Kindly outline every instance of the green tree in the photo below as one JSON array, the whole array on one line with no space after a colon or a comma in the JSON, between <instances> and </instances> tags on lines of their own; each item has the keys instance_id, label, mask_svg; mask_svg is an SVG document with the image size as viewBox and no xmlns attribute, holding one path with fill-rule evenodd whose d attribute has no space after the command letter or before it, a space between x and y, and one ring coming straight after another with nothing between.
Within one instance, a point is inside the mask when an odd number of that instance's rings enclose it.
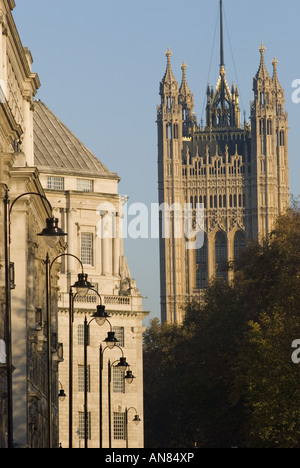
<instances>
[{"instance_id":1,"label":"green tree","mask_svg":"<svg viewBox=\"0 0 300 468\"><path fill-rule=\"evenodd\" d=\"M230 266L234 271L234 281L230 284L218 280L211 283L207 290L203 301L187 304L185 320L182 325L162 325L155 320L145 334L145 395L146 443L148 447L191 447L195 442L200 447L227 447L236 446L272 448L300 448L300 367L293 364L291 358L293 341L300 338L300 211L295 207L278 219L273 232L261 243L251 243L245 250L237 263Z\"/></svg>"},{"instance_id":2,"label":"green tree","mask_svg":"<svg viewBox=\"0 0 300 468\"><path fill-rule=\"evenodd\" d=\"M249 326L240 353L237 369L235 396L243 394L249 410L249 417L244 429L246 446L261 447L300 448L300 412L299 408L300 394L300 368L291 362L292 342L300 336L300 214L298 209L292 209L279 218L274 230L269 237L262 245L253 246L245 252L236 268L235 287L243 308L249 311Z\"/></svg>"}]
</instances>

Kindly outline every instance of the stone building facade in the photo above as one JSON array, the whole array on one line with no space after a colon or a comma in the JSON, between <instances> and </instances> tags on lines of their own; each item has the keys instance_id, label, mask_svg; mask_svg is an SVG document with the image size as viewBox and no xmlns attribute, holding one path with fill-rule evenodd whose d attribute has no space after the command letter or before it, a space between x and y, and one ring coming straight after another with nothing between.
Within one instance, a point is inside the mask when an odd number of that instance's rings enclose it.
<instances>
[{"instance_id":1,"label":"stone building facade","mask_svg":"<svg viewBox=\"0 0 300 468\"><path fill-rule=\"evenodd\" d=\"M143 309L141 296L131 275L123 252L122 231L122 208L124 200L118 194L119 177L108 170L59 120L43 103L34 99L40 84L38 75L31 70L33 60L30 51L22 45L12 14L15 4L15 0L0 0L0 189L1 193L0 218L0 448L49 448L68 447L68 409L67 400L59 405L58 394L63 385L68 395L68 292L81 270L73 255L81 259L85 270L98 293L110 316L109 321L118 338L119 347L110 352L106 349L104 356L103 388L107 387L107 366L124 354L136 377L130 387L125 387L124 375L116 375L113 367L112 397L113 443L116 447L143 447L143 422L137 428L132 422L136 410L143 420L142 322L146 315ZM75 301L74 335L74 424L73 447L82 446L82 414L83 410L82 373L83 355L82 334L83 320L90 317L98 304L99 296L91 292L85 300ZM110 329L108 321L100 330L93 322L91 326L88 354L90 383L89 400L89 447L99 447L99 347ZM12 358L12 430L8 431L10 418L8 408L8 345L5 276L5 241L4 197L8 190L11 204L15 201L10 218ZM39 234L45 228L46 219L52 217L58 218L61 226L69 235L54 246L49 246ZM107 392L103 389L103 444L108 445L108 411ZM49 258L51 265L49 288L46 287L46 266ZM107 220L111 220L115 229L115 236L107 235ZM47 303L51 306L51 322L47 319ZM124 423L129 409L129 425ZM50 298L47 302L47 289Z\"/></svg>"},{"instance_id":2,"label":"stone building facade","mask_svg":"<svg viewBox=\"0 0 300 468\"><path fill-rule=\"evenodd\" d=\"M34 161L33 130L34 97L40 85L38 75L31 70L32 58L29 50L22 45L12 14L15 4L15 0L0 0L0 188L1 192L0 215L0 403L0 447L5 448L8 444L8 422L7 403L8 399L7 372L7 331L4 264L4 216L3 199L7 187L11 204L17 197L22 196L13 206L10 219L10 245L12 269L14 276L11 287L12 363L14 370L12 380L12 438L14 447L41 448L48 446L49 434L47 370L48 366L45 325L46 321L46 272L45 263L46 255L49 250L44 240L37 235L45 228L45 220L52 216L50 208L40 196L45 196ZM58 421L58 400L57 396L58 364L58 348L52 348L53 373L53 446L57 447ZM52 302L52 339L57 333L57 309ZM63 243L51 250L51 254L62 252L64 247ZM53 278L52 288L54 293L57 283L57 278Z\"/></svg>"},{"instance_id":3,"label":"stone building facade","mask_svg":"<svg viewBox=\"0 0 300 468\"><path fill-rule=\"evenodd\" d=\"M69 447L69 292L82 270L78 259L82 260L84 271L100 296L110 317L109 321L119 341L119 347L111 351L106 349L104 353L103 386L103 447L108 447L108 395L107 391L108 361L115 362L124 354L135 377L131 385L125 384L124 376L112 369L113 374L111 398L112 430L112 447L119 448L126 448L126 409L130 408L128 430L128 446L138 448L143 447L143 379L142 346L143 320L147 314L143 311L142 298L130 273L123 250L122 227L122 209L124 201L118 193L118 185L120 178L105 167L50 110L43 102L35 102L34 122L35 163L39 169L41 182L50 201L55 208L62 227L68 234L67 256L57 259L61 266L58 301L59 309L59 340L64 344L64 362L60 365L59 376L60 388L65 390L67 397L60 405L60 442L64 448ZM86 298L76 297L74 304L75 309L73 331L73 447L84 447L84 382L83 367L84 363L83 330L85 316L89 322L99 303L99 296L91 290ZM89 385L88 398L89 430L88 448L98 448L100 444L99 431L99 350L110 329L108 321L100 328L93 320L90 326L90 340L88 348ZM131 423L137 410L141 420L138 427Z\"/></svg>"},{"instance_id":4,"label":"stone building facade","mask_svg":"<svg viewBox=\"0 0 300 468\"><path fill-rule=\"evenodd\" d=\"M182 64L182 81L180 87L171 68L171 51L167 50L167 68L160 85L161 103L157 110L159 203L172 206L188 204L192 207L195 226L197 205L204 209L204 244L202 248L186 249L187 237L175 235L176 225L175 215L171 213L170 236L163 236L163 224L161 220L160 256L161 274L161 312L163 321L180 323L183 318L186 301L201 294L212 277L220 277L229 280L233 277L226 271L225 264L235 259L246 244L248 239L260 239L270 231L276 218L289 204L288 123L288 116L284 109L285 95L278 78L277 69L278 61L274 58L272 77L268 72L265 62L265 46L260 46L260 66L253 83L254 96L251 105L251 122L241 123L241 116L238 86L227 84L224 60L222 14L221 1L221 50L219 79L216 88L207 87L206 124L198 125L194 110L194 99L187 82L186 74L187 66ZM184 223L183 217L179 222Z\"/></svg>"}]
</instances>

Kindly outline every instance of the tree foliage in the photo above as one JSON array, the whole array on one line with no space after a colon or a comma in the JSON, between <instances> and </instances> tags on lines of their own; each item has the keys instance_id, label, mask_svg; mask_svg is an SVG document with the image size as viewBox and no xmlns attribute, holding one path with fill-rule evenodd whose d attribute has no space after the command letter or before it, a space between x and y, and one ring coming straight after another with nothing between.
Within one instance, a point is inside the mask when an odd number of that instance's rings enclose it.
<instances>
[{"instance_id":1,"label":"tree foliage","mask_svg":"<svg viewBox=\"0 0 300 468\"><path fill-rule=\"evenodd\" d=\"M145 385L145 435L147 448L174 447L178 448L191 447L195 444L199 447L232 447L293 448L300 447L300 368L291 361L293 340L300 338L300 212L295 207L279 218L272 233L261 243L251 243L245 250L236 264L230 266L234 271L234 281L230 284L217 280L212 282L206 291L204 301L187 303L185 320L182 325L161 324L155 319L145 334L144 363Z\"/></svg>"}]
</instances>

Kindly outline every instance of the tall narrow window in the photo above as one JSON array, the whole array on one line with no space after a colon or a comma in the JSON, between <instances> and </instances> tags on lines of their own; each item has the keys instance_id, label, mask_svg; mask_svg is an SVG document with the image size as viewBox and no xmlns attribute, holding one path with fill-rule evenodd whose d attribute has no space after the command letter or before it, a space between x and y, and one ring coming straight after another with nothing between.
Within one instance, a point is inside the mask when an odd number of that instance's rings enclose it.
<instances>
[{"instance_id":1,"label":"tall narrow window","mask_svg":"<svg viewBox=\"0 0 300 468\"><path fill-rule=\"evenodd\" d=\"M268 135L272 135L272 120L270 119L268 119L267 124L267 133Z\"/></svg>"},{"instance_id":2,"label":"tall narrow window","mask_svg":"<svg viewBox=\"0 0 300 468\"><path fill-rule=\"evenodd\" d=\"M80 325L82 324L78 325L77 333L78 343L79 346L84 346L84 325ZM88 327L87 334L87 341L88 347L90 344L90 327Z\"/></svg>"},{"instance_id":3,"label":"tall narrow window","mask_svg":"<svg viewBox=\"0 0 300 468\"><path fill-rule=\"evenodd\" d=\"M113 367L113 392L116 393L125 393L125 375L124 371L120 371L117 367Z\"/></svg>"},{"instance_id":4,"label":"tall narrow window","mask_svg":"<svg viewBox=\"0 0 300 468\"><path fill-rule=\"evenodd\" d=\"M237 261L241 253L246 246L246 243L244 235L242 232L238 231L239 232L236 232L234 239L234 260Z\"/></svg>"},{"instance_id":5,"label":"tall narrow window","mask_svg":"<svg viewBox=\"0 0 300 468\"><path fill-rule=\"evenodd\" d=\"M114 326L113 329L114 334L115 332L115 336L118 341L118 346L123 347L125 346L124 333L124 327Z\"/></svg>"},{"instance_id":6,"label":"tall narrow window","mask_svg":"<svg viewBox=\"0 0 300 468\"><path fill-rule=\"evenodd\" d=\"M166 138L170 140L172 139L172 125L170 124L166 124Z\"/></svg>"},{"instance_id":7,"label":"tall narrow window","mask_svg":"<svg viewBox=\"0 0 300 468\"><path fill-rule=\"evenodd\" d=\"M125 429L125 413L115 413L113 414L114 434L114 439L117 440L125 440L126 438Z\"/></svg>"},{"instance_id":8,"label":"tall narrow window","mask_svg":"<svg viewBox=\"0 0 300 468\"><path fill-rule=\"evenodd\" d=\"M201 248L196 250L196 289L205 289L207 286L207 238L205 235L204 244Z\"/></svg>"},{"instance_id":9,"label":"tall narrow window","mask_svg":"<svg viewBox=\"0 0 300 468\"><path fill-rule=\"evenodd\" d=\"M216 235L215 240L215 257L216 271L216 275L217 277L227 279L227 272L226 268L227 262L227 247L226 238L224 234L220 232L219 231Z\"/></svg>"},{"instance_id":10,"label":"tall narrow window","mask_svg":"<svg viewBox=\"0 0 300 468\"><path fill-rule=\"evenodd\" d=\"M86 386L84 385L85 381L84 366L82 365L78 365L78 392L84 392L84 388ZM87 384L88 392L90 392L90 366L88 366L87 373L87 380L88 386Z\"/></svg>"},{"instance_id":11,"label":"tall narrow window","mask_svg":"<svg viewBox=\"0 0 300 468\"><path fill-rule=\"evenodd\" d=\"M81 260L84 265L88 265L93 266L94 264L93 240L93 234L91 233L82 233L81 236Z\"/></svg>"},{"instance_id":12,"label":"tall narrow window","mask_svg":"<svg viewBox=\"0 0 300 468\"><path fill-rule=\"evenodd\" d=\"M79 416L78 433L80 441L85 439L85 413L83 412L79 412ZM88 439L91 440L91 414L89 411L88 416L87 422L88 432Z\"/></svg>"},{"instance_id":13,"label":"tall narrow window","mask_svg":"<svg viewBox=\"0 0 300 468\"><path fill-rule=\"evenodd\" d=\"M174 139L178 139L178 124L174 124Z\"/></svg>"}]
</instances>

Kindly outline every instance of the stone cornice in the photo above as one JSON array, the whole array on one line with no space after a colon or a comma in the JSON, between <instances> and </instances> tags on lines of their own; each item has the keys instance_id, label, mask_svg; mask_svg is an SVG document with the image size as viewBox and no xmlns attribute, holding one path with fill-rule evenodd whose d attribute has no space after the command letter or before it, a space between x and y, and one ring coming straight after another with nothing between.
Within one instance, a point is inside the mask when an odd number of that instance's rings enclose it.
<instances>
[{"instance_id":1,"label":"stone cornice","mask_svg":"<svg viewBox=\"0 0 300 468\"><path fill-rule=\"evenodd\" d=\"M38 166L40 173L45 174L53 175L53 174L61 176L61 177L66 176L70 176L87 177L91 179L100 179L121 181L121 178L115 173L102 174L97 174L95 171L94 173L87 171L79 171L69 170L65 168L55 168L40 166Z\"/></svg>"},{"instance_id":2,"label":"stone cornice","mask_svg":"<svg viewBox=\"0 0 300 468\"><path fill-rule=\"evenodd\" d=\"M12 10L16 7L16 5L15 0L7 0L8 5L11 11Z\"/></svg>"},{"instance_id":3,"label":"stone cornice","mask_svg":"<svg viewBox=\"0 0 300 468\"><path fill-rule=\"evenodd\" d=\"M23 131L22 127L18 124L17 124L9 106L7 102L0 104L0 113L2 113L5 118L0 120L6 123L7 125L7 129L6 134L11 136L11 142L14 140L20 140L23 133Z\"/></svg>"},{"instance_id":4,"label":"stone cornice","mask_svg":"<svg viewBox=\"0 0 300 468\"><path fill-rule=\"evenodd\" d=\"M33 95L35 95L37 91L40 86L40 81L38 76L36 73L32 73L30 68L29 61L29 57L26 57L29 53L28 49L23 47L16 25L13 18L12 14L6 14L6 20L12 43L15 49L17 59L19 62L20 67L22 71L24 81L30 81Z\"/></svg>"},{"instance_id":5,"label":"stone cornice","mask_svg":"<svg viewBox=\"0 0 300 468\"><path fill-rule=\"evenodd\" d=\"M143 321L151 312L149 311L133 311L135 310L125 311L126 310L120 311L113 310L106 308L107 312L115 316L120 316L137 317L141 318ZM76 308L74 315L79 317L87 314L90 315L92 311L91 309L87 309L81 308L83 309ZM69 314L69 308L63 307L64 308L59 307L58 312L60 314L70 315Z\"/></svg>"}]
</instances>

